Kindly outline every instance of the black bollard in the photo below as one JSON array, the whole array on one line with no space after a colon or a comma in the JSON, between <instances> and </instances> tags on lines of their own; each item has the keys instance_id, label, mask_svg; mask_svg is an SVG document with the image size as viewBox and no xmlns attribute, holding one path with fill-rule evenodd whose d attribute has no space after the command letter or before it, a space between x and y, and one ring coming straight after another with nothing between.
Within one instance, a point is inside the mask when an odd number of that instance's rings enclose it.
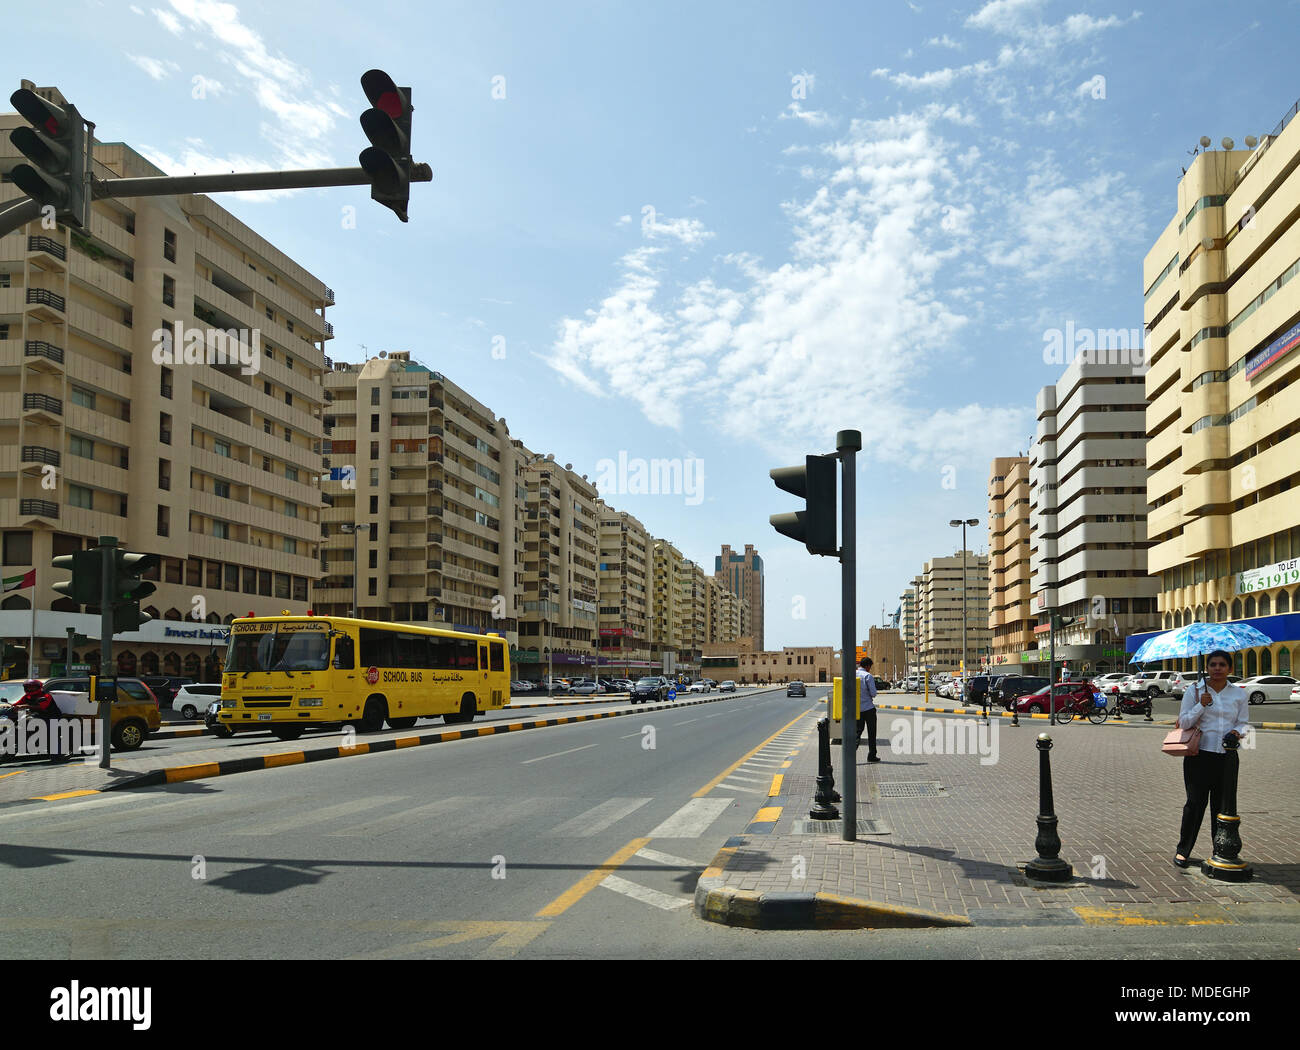
<instances>
[{"instance_id":1,"label":"black bollard","mask_svg":"<svg viewBox=\"0 0 1300 1050\"><path fill-rule=\"evenodd\" d=\"M830 754L829 731L829 721L825 716L818 720L818 741L819 770L814 802L809 814L811 819L820 820L836 820L840 818L840 813L831 803L840 801L840 795L834 791L833 771Z\"/></svg>"},{"instance_id":2,"label":"black bollard","mask_svg":"<svg viewBox=\"0 0 1300 1050\"><path fill-rule=\"evenodd\" d=\"M1057 818L1054 811L1049 752L1052 746L1051 737L1043 732L1038 738L1040 793L1039 814L1037 818L1038 832L1034 843L1039 856L1025 865L1025 872L1028 877L1042 881L1064 882L1072 878L1072 866L1059 858L1061 844L1057 829Z\"/></svg>"},{"instance_id":3,"label":"black bollard","mask_svg":"<svg viewBox=\"0 0 1300 1050\"><path fill-rule=\"evenodd\" d=\"M1239 882L1248 881L1254 876L1252 867L1241 860L1240 818L1237 814L1237 790L1239 767L1239 741L1235 734L1227 734L1224 739L1225 755L1222 786L1222 811L1217 816L1217 827L1213 841L1214 853L1211 859L1203 861L1201 868L1203 874L1220 880Z\"/></svg>"}]
</instances>

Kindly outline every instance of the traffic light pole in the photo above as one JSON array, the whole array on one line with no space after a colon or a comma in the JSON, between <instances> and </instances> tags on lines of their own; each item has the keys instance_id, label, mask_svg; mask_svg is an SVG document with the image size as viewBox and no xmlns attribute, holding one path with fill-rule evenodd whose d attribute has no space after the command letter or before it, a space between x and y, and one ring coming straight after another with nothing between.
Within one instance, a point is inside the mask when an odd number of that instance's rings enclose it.
<instances>
[{"instance_id":1,"label":"traffic light pole","mask_svg":"<svg viewBox=\"0 0 1300 1050\"><path fill-rule=\"evenodd\" d=\"M100 768L107 770L110 766L111 738L111 702L116 692L116 679L113 675L113 693L105 692L104 681L112 666L114 556L118 542L116 537L100 536L98 547L101 552L101 646L100 672L97 681L98 696L92 698L98 702L101 725L101 747Z\"/></svg>"},{"instance_id":2,"label":"traffic light pole","mask_svg":"<svg viewBox=\"0 0 1300 1050\"><path fill-rule=\"evenodd\" d=\"M842 573L842 600L841 758L842 810L842 840L848 842L856 841L857 734L856 722L850 715L852 697L857 696L856 639L856 453L862 448L860 431L847 430L837 433L837 450L841 463L842 492L840 557Z\"/></svg>"}]
</instances>

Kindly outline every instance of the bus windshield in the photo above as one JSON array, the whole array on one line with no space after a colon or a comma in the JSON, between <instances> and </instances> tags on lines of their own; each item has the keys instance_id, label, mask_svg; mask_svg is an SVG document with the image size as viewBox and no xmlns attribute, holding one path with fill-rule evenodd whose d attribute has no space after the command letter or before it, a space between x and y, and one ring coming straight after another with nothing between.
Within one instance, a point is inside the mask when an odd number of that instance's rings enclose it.
<instances>
[{"instance_id":1,"label":"bus windshield","mask_svg":"<svg viewBox=\"0 0 1300 1050\"><path fill-rule=\"evenodd\" d=\"M276 624L272 630L254 633L232 633L225 669L227 673L283 671L287 672L325 670L329 665L329 634L323 630L305 630L289 625Z\"/></svg>"}]
</instances>

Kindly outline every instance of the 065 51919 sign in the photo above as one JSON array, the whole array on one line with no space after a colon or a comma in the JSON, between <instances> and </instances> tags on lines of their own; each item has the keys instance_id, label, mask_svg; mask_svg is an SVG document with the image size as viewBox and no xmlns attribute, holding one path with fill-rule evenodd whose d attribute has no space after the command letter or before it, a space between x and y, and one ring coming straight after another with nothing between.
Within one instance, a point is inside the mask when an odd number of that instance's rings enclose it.
<instances>
[{"instance_id":1,"label":"065 51919 sign","mask_svg":"<svg viewBox=\"0 0 1300 1050\"><path fill-rule=\"evenodd\" d=\"M1241 595L1293 584L1300 581L1300 559L1292 559L1256 569L1237 573L1235 594Z\"/></svg>"}]
</instances>

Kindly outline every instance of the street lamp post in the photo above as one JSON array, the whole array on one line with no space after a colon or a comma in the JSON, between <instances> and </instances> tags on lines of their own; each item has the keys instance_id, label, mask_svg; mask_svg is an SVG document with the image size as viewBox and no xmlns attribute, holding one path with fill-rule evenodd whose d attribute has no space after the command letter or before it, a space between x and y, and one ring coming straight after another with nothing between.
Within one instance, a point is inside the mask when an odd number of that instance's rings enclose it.
<instances>
[{"instance_id":1,"label":"street lamp post","mask_svg":"<svg viewBox=\"0 0 1300 1050\"><path fill-rule=\"evenodd\" d=\"M364 529L369 536L373 538L374 523L357 524L353 523L342 523L339 531L353 536L354 557L353 568L353 593L352 614L353 618L359 618L358 593L358 584L359 562L357 539L358 532Z\"/></svg>"},{"instance_id":2,"label":"street lamp post","mask_svg":"<svg viewBox=\"0 0 1300 1050\"><path fill-rule=\"evenodd\" d=\"M967 596L966 592L967 572L967 554L966 531L967 526L974 526L978 524L978 519L953 519L948 523L953 527L961 526L962 532L962 661L961 667L962 699L964 704L967 688Z\"/></svg>"}]
</instances>

